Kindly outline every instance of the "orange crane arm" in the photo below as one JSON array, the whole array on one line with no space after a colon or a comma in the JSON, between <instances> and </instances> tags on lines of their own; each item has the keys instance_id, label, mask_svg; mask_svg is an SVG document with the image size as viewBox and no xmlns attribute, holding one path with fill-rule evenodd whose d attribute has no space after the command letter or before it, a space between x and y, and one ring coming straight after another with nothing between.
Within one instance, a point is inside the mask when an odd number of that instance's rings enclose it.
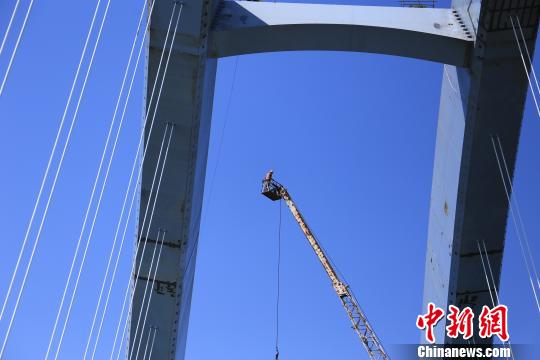
<instances>
[{"instance_id":1,"label":"orange crane arm","mask_svg":"<svg viewBox=\"0 0 540 360\"><path fill-rule=\"evenodd\" d=\"M273 174L270 170L263 181L263 185L262 194L270 199L274 201L283 199L286 203L318 258L331 281L334 289L348 315L354 329L368 353L371 359L378 360L390 360L381 343L353 295L349 290L349 287L340 279L314 235L300 212L285 187L272 178Z\"/></svg>"}]
</instances>

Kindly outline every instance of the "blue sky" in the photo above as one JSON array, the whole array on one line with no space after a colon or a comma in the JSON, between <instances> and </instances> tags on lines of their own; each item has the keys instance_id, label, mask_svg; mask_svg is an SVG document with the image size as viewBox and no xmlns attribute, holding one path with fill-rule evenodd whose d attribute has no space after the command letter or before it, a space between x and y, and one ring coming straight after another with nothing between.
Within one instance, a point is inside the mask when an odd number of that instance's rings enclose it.
<instances>
[{"instance_id":1,"label":"blue sky","mask_svg":"<svg viewBox=\"0 0 540 360\"><path fill-rule=\"evenodd\" d=\"M186 359L272 359L274 347L278 205L259 195L261 177L271 167L279 180L287 186L319 238L346 277L385 345L419 342L419 334L414 325L422 303L423 276L436 125L443 65L410 59L368 54L308 52L254 55L224 59L219 62L203 215ZM78 61L95 2L37 1L4 94L0 100L0 154L4 170L0 182L0 225L5 239L0 254L0 290L3 297L31 211ZM109 125L141 5L123 0L113 1L68 151L8 348L8 359L33 359L43 357ZM281 321L280 347L283 359L366 358L321 267L288 211L283 207ZM87 264L60 358L81 358L94 306L139 135L142 106L142 76L139 72L88 256ZM509 225L501 288L501 301L510 307L510 330L513 343L538 344L540 320L536 311L513 227ZM538 163L540 120L529 98L526 106L515 177L515 188L529 235L538 260L540 228L536 219L540 178ZM116 288L97 358L104 358L110 349L123 289ZM5 28L14 0L0 2L0 30ZM118 278L127 279L132 250L126 249ZM238 61L234 91L230 92L235 62ZM6 67L5 55L0 60L0 70ZM395 0L370 3L397 4Z\"/></svg>"}]
</instances>

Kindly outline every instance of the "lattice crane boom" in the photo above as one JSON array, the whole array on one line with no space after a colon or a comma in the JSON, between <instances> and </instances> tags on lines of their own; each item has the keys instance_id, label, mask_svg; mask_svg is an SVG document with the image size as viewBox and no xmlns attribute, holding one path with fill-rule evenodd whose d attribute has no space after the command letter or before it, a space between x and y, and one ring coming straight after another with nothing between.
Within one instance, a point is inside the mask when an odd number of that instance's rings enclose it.
<instances>
[{"instance_id":1,"label":"lattice crane boom","mask_svg":"<svg viewBox=\"0 0 540 360\"><path fill-rule=\"evenodd\" d=\"M286 203L314 251L331 281L335 291L348 315L354 329L368 353L371 359L378 360L390 360L381 343L360 307L357 301L349 289L348 285L342 281L334 269L331 263L323 250L285 187L272 178L272 171L269 171L263 181L262 194L274 201L283 199Z\"/></svg>"}]
</instances>

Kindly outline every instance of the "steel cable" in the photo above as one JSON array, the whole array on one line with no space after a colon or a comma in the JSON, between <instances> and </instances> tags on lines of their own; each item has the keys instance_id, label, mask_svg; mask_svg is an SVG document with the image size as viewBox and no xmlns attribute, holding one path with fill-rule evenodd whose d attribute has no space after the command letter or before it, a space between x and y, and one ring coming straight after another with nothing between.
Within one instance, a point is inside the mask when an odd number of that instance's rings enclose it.
<instances>
[{"instance_id":1,"label":"steel cable","mask_svg":"<svg viewBox=\"0 0 540 360\"><path fill-rule=\"evenodd\" d=\"M537 283L538 288L540 289L540 282L539 277L530 245L529 239L525 227L524 222L522 218L520 208L516 194L514 190L505 156L503 150L501 142L499 136L494 136L496 137L505 171L508 180L510 191L512 194L512 199L515 204L516 213L522 234L526 247L532 267L533 272Z\"/></svg>"},{"instance_id":2,"label":"steel cable","mask_svg":"<svg viewBox=\"0 0 540 360\"><path fill-rule=\"evenodd\" d=\"M484 261L483 255L480 246L479 242L477 240L477 245L479 252L481 260L482 268L483 268L486 281L488 287L489 293L491 300L493 306L495 306L495 302L493 297L491 287L491 283L488 278L488 275L486 267Z\"/></svg>"},{"instance_id":3,"label":"steel cable","mask_svg":"<svg viewBox=\"0 0 540 360\"><path fill-rule=\"evenodd\" d=\"M148 334L148 339L146 342L146 346L144 347L144 351L143 360L146 360L146 355L148 351L148 346L150 341L150 337L152 337L152 346L154 343L155 338L156 340L156 328L152 326L150 326L150 330ZM154 333L154 336L152 336L152 333Z\"/></svg>"},{"instance_id":4,"label":"steel cable","mask_svg":"<svg viewBox=\"0 0 540 360\"><path fill-rule=\"evenodd\" d=\"M14 49L10 58L4 77L0 86L0 97L2 94L6 83L16 54L19 47L20 41L25 30L28 19L34 3L34 0L31 0L23 21L23 23L20 30L15 44Z\"/></svg>"},{"instance_id":5,"label":"steel cable","mask_svg":"<svg viewBox=\"0 0 540 360\"><path fill-rule=\"evenodd\" d=\"M521 58L525 71L526 76L528 80L529 85L537 111L537 112L540 117L540 110L536 97L534 89L532 85L532 82L529 74L525 60L520 42L518 38L518 37L515 25L512 17L510 17L510 19L516 41L520 54ZM531 66L532 68L532 63Z\"/></svg>"},{"instance_id":6,"label":"steel cable","mask_svg":"<svg viewBox=\"0 0 540 360\"><path fill-rule=\"evenodd\" d=\"M485 241L482 241L483 248L490 276L491 282L492 282L494 291L496 296L497 304L500 304L500 301L498 293L497 287L492 270L487 249L485 243Z\"/></svg>"},{"instance_id":7,"label":"steel cable","mask_svg":"<svg viewBox=\"0 0 540 360\"><path fill-rule=\"evenodd\" d=\"M167 72L169 65L173 47L181 17L182 14L183 4L181 4L174 30L169 51L165 65L165 67L161 81L160 88L158 92L158 95L154 112L151 123L154 123L162 92L166 77ZM145 216L143 220L143 224L141 228L141 236L144 230L144 225L146 221L146 210L145 212ZM130 302L129 309L131 309L131 305L133 300L134 293L133 292ZM122 334L122 338L124 336L127 324L127 320ZM171 15L173 17L176 5L176 1ZM120 326L121 322L121 316L117 325ZM146 150L143 156L143 161L146 154ZM170 27L166 33L168 34L170 31ZM152 215L150 218L150 224L152 219ZM127 292L129 289L129 285L126 290ZM117 335L115 335L115 343L116 339ZM120 351L117 355L120 356ZM140 263L139 265L139 272L140 270ZM125 301L123 305L125 307ZM140 242L140 235L139 240ZM122 312L123 314L123 307ZM117 330L118 333L118 327Z\"/></svg>"},{"instance_id":8,"label":"steel cable","mask_svg":"<svg viewBox=\"0 0 540 360\"><path fill-rule=\"evenodd\" d=\"M146 342L145 349L143 357L143 360L147 357L146 356L149 344L152 332L153 332L153 328L151 327L149 327L148 335L147 338Z\"/></svg>"},{"instance_id":9,"label":"steel cable","mask_svg":"<svg viewBox=\"0 0 540 360\"><path fill-rule=\"evenodd\" d=\"M528 273L536 304L540 312L540 305L534 283L533 283L531 271L529 265L520 234L519 229L514 212L509 191L507 187L506 180L503 171L502 167L493 137L491 137L491 140L495 154L499 170L503 184L506 196L509 206L511 215L516 231L516 233L527 272Z\"/></svg>"},{"instance_id":10,"label":"steel cable","mask_svg":"<svg viewBox=\"0 0 540 360\"><path fill-rule=\"evenodd\" d=\"M216 164L212 173L210 183L209 194L206 200L205 205L201 206L201 208L197 216L196 220L193 224L190 230L190 235L195 229L195 227L201 219L202 208L210 208L213 191L215 177L218 168L221 156L223 140L225 135L226 126L228 122L229 115L232 98L234 91L237 74L237 69L240 58L236 57L232 78L232 83L229 92L229 96L226 107L224 124L223 124L221 136L218 147ZM189 266L192 257L198 245L199 239L199 230L196 236L195 241L187 258L186 264L184 270L185 273ZM199 226L200 229L200 223Z\"/></svg>"},{"instance_id":11,"label":"steel cable","mask_svg":"<svg viewBox=\"0 0 540 360\"><path fill-rule=\"evenodd\" d=\"M144 320L142 326L143 330L146 324L147 318L149 311L153 293L152 289L154 288L160 262L162 250L164 244L164 240L166 235L165 229L162 236L155 268L152 276L152 282L150 288L150 293L148 301L145 312ZM139 350L142 340L142 335L140 340L138 348L136 354L136 359L138 359ZM144 309L144 301L143 301L141 309ZM146 348L145 350L145 354L142 359L144 359L146 355ZM149 273L150 276L150 270Z\"/></svg>"},{"instance_id":12,"label":"steel cable","mask_svg":"<svg viewBox=\"0 0 540 360\"><path fill-rule=\"evenodd\" d=\"M281 257L281 239L282 217L282 201L280 198L279 205L279 211L278 234L277 257L277 282L276 305L276 324L275 347L275 359L277 360L279 356L279 316L280 294L280 279Z\"/></svg>"},{"instance_id":13,"label":"steel cable","mask_svg":"<svg viewBox=\"0 0 540 360\"><path fill-rule=\"evenodd\" d=\"M151 345L148 359L151 360L154 346L156 336L158 329L159 328L155 327Z\"/></svg>"},{"instance_id":14,"label":"steel cable","mask_svg":"<svg viewBox=\"0 0 540 360\"><path fill-rule=\"evenodd\" d=\"M152 223L154 213L158 198L164 172L171 142L172 136L174 132L175 126L171 124L171 130L169 134L169 138L164 157L163 165L162 165L155 196L150 218L145 238L145 242L147 241L149 233ZM132 305L136 288L136 283L140 273L139 273L135 279L135 282L133 294L131 297L130 305L130 309L132 309ZM137 337L137 333L139 328L140 315L138 320L135 332L134 341ZM142 264L142 256L139 264ZM145 294L146 292L146 285L145 287ZM129 357L131 359L131 352ZM144 296L143 298L143 304L144 302ZM140 272L140 265L139 270Z\"/></svg>"},{"instance_id":15,"label":"steel cable","mask_svg":"<svg viewBox=\"0 0 540 360\"><path fill-rule=\"evenodd\" d=\"M141 241L140 236L137 240L137 244L134 258L131 270L129 276L129 280L127 285L126 292L124 298L124 302L119 320L119 322L117 326L115 338L113 346L113 354L116 344L117 337L125 305L125 301L130 288L132 283L132 276L136 274L135 279L139 276L142 264L142 259L144 256L146 249L147 242L145 240L141 253L141 261L139 261L138 267L136 266L137 262L137 256L139 252ZM160 164L166 137L168 128L168 126L166 126L163 136L158 157L155 168L151 188L149 193L149 197L145 212L146 215L152 202L152 196L154 188L156 178L159 171L159 164ZM141 226L141 231L144 231L144 220L142 228ZM137 268L136 272L133 271ZM111 353L111 358L113 355ZM131 310L131 306L129 309Z\"/></svg>"},{"instance_id":16,"label":"steel cable","mask_svg":"<svg viewBox=\"0 0 540 360\"><path fill-rule=\"evenodd\" d=\"M146 151L152 134L155 117L159 103L163 86L167 71L168 65L170 58L170 52L169 52L159 91L150 126L147 142L143 151L143 155L141 160L137 179L140 178L142 169L147 153ZM165 52L162 52L159 63L150 99L148 103L148 107L144 121L146 127L149 115L151 110L152 102L157 84ZM111 360L114 355L119 330L131 282L131 278L130 278L127 285L121 312L118 322L111 354ZM126 220L123 234L121 244L124 243L126 232L135 198L136 192L133 191L130 208L127 220ZM168 41L168 38L173 20L176 7L176 2L175 2L172 10L165 40L165 48ZM136 154L133 162L132 173L136 165L141 145L144 139L145 129L143 129ZM146 218L150 201L149 201L146 209L141 228L141 234L144 230L144 226L146 222ZM121 248L116 259L115 270L117 266L120 256ZM140 238L137 242L136 254L138 253L140 242ZM134 272L136 263L134 262L130 273ZM109 291L109 295L114 279L114 274ZM144 256L145 246L143 246L143 254ZM171 44L171 50L173 45L174 40ZM138 269L137 274L140 269L140 264ZM183 6L181 5L180 14ZM121 218L120 216L119 223L120 224ZM154 184L152 184L152 191ZM129 191L129 184L127 191ZM102 320L105 315L104 312Z\"/></svg>"},{"instance_id":17,"label":"steel cable","mask_svg":"<svg viewBox=\"0 0 540 360\"><path fill-rule=\"evenodd\" d=\"M497 287L492 271L490 263L489 257L486 246L484 240L482 240L483 249L485 254L486 263L489 270L490 277L491 281L488 280L488 276L484 262L482 251L480 244L477 240L477 244L485 276L493 306L499 305L500 303ZM512 359L514 359L513 351L512 346L510 341L505 341L507 342L503 342L504 345L509 347ZM490 283L492 283L493 289L494 294L495 292L496 299L496 303L493 298L491 287ZM474 342L474 337L473 340Z\"/></svg>"},{"instance_id":18,"label":"steel cable","mask_svg":"<svg viewBox=\"0 0 540 360\"><path fill-rule=\"evenodd\" d=\"M87 253L99 211L103 195L107 182L119 135L122 127L123 119L121 119L111 153L100 192L86 243L77 275L74 287L72 291L70 301L63 325L54 359L58 358L62 345L65 332L70 316L72 307L77 291L80 278L85 262ZM113 116L105 144L96 176L94 182L90 198L88 203L76 248L66 282L60 305L58 310L45 359L47 359L55 336L58 323L63 307L68 288L71 281L71 278L78 254L92 205L95 193L108 147L115 121L115 116ZM93 50L92 59L95 54L99 40L101 36L110 6L111 0L108 0L103 15L98 32L96 44ZM77 116L78 111L82 97L79 97L74 116ZM83 86L84 89L89 74L88 70Z\"/></svg>"},{"instance_id":19,"label":"steel cable","mask_svg":"<svg viewBox=\"0 0 540 360\"><path fill-rule=\"evenodd\" d=\"M531 71L533 75L538 93L540 93L540 88L534 67L532 61L528 47L526 41L522 28L520 21L518 16L515 16L515 17L517 21L519 32L520 30L521 37L523 41L525 50L527 57L528 60L531 67Z\"/></svg>"},{"instance_id":20,"label":"steel cable","mask_svg":"<svg viewBox=\"0 0 540 360\"><path fill-rule=\"evenodd\" d=\"M97 14L101 0L98 0L93 16L83 49L75 75L62 116L61 120L49 158L46 168L34 206L25 234L23 241L10 282L0 313L0 320L2 320L8 299L11 293L15 277L16 277L22 256L27 243L28 237L36 214L37 208L40 202L41 198L48 175L60 137L67 113L78 78L86 52L89 41L97 15ZM42 215L46 217L46 212Z\"/></svg>"},{"instance_id":21,"label":"steel cable","mask_svg":"<svg viewBox=\"0 0 540 360\"><path fill-rule=\"evenodd\" d=\"M112 159L118 138L123 122L130 97L134 81L137 71L143 47L144 47L144 40L146 37L146 32L145 30L137 56L135 65L131 79L121 117L120 124L118 128L114 145L109 162L109 169ZM116 117L119 107L131 63L133 56L135 47L140 30L146 6L146 4L144 4L142 9L133 43L131 49L128 62L126 66L124 75L113 115L113 122ZM86 346L83 359L86 359L90 344L102 297L114 250L116 246L117 236L115 236L109 257L98 300ZM153 8L153 2L150 11L150 15ZM124 206L127 199L127 196L124 200ZM102 192L103 194L104 185L102 186Z\"/></svg>"},{"instance_id":22,"label":"steel cable","mask_svg":"<svg viewBox=\"0 0 540 360\"><path fill-rule=\"evenodd\" d=\"M3 38L2 42L0 46L0 55L2 54L7 38L8 38L11 27L16 14L20 3L20 0L17 0L16 2L9 21L6 31Z\"/></svg>"},{"instance_id":23,"label":"steel cable","mask_svg":"<svg viewBox=\"0 0 540 360\"><path fill-rule=\"evenodd\" d=\"M110 296L115 278L117 269L125 238L134 203L137 186L133 191L129 210L125 224L121 241L116 259L112 276L100 322L92 357L93 359L100 337L101 331L106 313ZM124 212L127 199L133 178L134 171L136 167L139 156L140 149L144 139L145 129L143 129L134 159L129 182L127 187L121 212L118 222L115 235L115 242L116 240L123 217ZM149 142L145 146L137 178L140 178L143 163L144 163L146 152ZM156 76L149 103L151 105L157 83L159 76ZM151 138L155 117L154 115L151 122L148 135L148 140ZM171 14L168 33L164 43L166 43L172 22L173 14ZM157 73L159 74L163 59L163 55L162 53ZM150 105L145 116L145 125L147 122L148 116L150 112ZM115 348L119 328L118 326L115 338L113 349ZM124 299L124 307L129 289L129 282ZM123 316L123 307L119 322ZM143 227L146 220L146 214L143 223ZM130 271L133 272L134 268ZM111 354L112 359L113 354Z\"/></svg>"},{"instance_id":24,"label":"steel cable","mask_svg":"<svg viewBox=\"0 0 540 360\"><path fill-rule=\"evenodd\" d=\"M140 322L143 311L144 313L144 308L148 286L154 265L155 257L157 250L157 243L159 240L159 233L156 242L156 244L153 249L148 271L148 278L146 281L144 289L144 294L141 302L141 306L134 338L133 339L133 345L130 354L130 358L133 351L137 343L137 336ZM162 240L166 234L160 229L161 235ZM148 237L145 237L144 241L148 243ZM141 338L142 340L144 330L141 333ZM141 256L140 262L142 263L143 259ZM141 329L145 329L143 323ZM138 277L134 280L138 282ZM136 285L135 283L134 292L136 289ZM154 200L157 201L157 196Z\"/></svg>"},{"instance_id":25,"label":"steel cable","mask_svg":"<svg viewBox=\"0 0 540 360\"><path fill-rule=\"evenodd\" d=\"M221 134L217 151L217 156L216 163L213 170L210 185L210 190L208 198L211 199L214 186L214 182L216 173L219 165L222 147L225 133L229 118L229 114L233 95L236 81L236 77L239 60L238 56L235 57L235 62L232 77L231 85L229 90L229 94L226 107L225 114L224 122L222 127Z\"/></svg>"},{"instance_id":26,"label":"steel cable","mask_svg":"<svg viewBox=\"0 0 540 360\"><path fill-rule=\"evenodd\" d=\"M41 234L48 210L54 191L71 136L73 128L76 122L78 112L80 105L86 86L95 55L98 46L107 12L105 12L103 18L89 62L89 63L81 89L77 103L63 148L55 175L53 181L49 195L36 237L25 272L15 305L0 352L0 357L1 359L11 331L12 326L26 282L28 274L32 264L33 259ZM99 8L99 2L96 10ZM92 26L95 19L94 17L92 24Z\"/></svg>"}]
</instances>

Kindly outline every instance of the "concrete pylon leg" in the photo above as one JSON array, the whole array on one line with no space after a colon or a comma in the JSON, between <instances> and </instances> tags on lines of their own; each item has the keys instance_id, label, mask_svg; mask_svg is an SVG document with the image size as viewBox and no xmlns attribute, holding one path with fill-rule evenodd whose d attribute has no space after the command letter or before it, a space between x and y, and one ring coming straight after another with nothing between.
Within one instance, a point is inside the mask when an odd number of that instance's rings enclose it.
<instances>
[{"instance_id":1,"label":"concrete pylon leg","mask_svg":"<svg viewBox=\"0 0 540 360\"><path fill-rule=\"evenodd\" d=\"M456 8L462 18L481 19L473 26L477 31L477 38L470 68L466 69L445 65L443 74L431 199L425 273L423 312L427 307L427 303L432 302L447 311L450 304L460 307L470 306L474 310L476 324L483 305L493 306L492 298L496 299L493 287L490 293L482 265L478 244L486 246L497 290L499 286L508 213L508 202L492 144L492 137L498 137L502 144L510 176L513 176L524 105L528 86L526 76L514 36L509 16L519 15L531 54L534 50L538 25L538 9L503 6L501 1L483 1L481 6ZM441 321L436 328L435 336L438 343L464 342L446 337L445 321ZM475 343L489 343L492 339L480 339L475 331Z\"/></svg>"},{"instance_id":2,"label":"concrete pylon leg","mask_svg":"<svg viewBox=\"0 0 540 360\"><path fill-rule=\"evenodd\" d=\"M172 30L169 35L168 44L164 43L174 2L157 0L151 21L147 63L147 91L145 108L151 111L145 125L145 142L148 146L147 154L143 164L137 236L141 241L136 259L137 263L142 262L141 271L138 277L133 273L133 284L134 298L129 327L129 349L135 344L134 359L138 343L143 341L138 358L142 358L144 351L144 343L150 327L157 328L151 359L184 359L185 348L196 260L199 229L203 199L217 59L206 59L204 39L208 26L199 22L193 23L194 18L200 19L200 13L209 3L200 2L198 11L191 3L184 6L174 44L171 49ZM152 183L161 145L167 126L175 126L159 192L157 188L159 173L152 192ZM150 269L152 255L160 243L157 238L159 229L165 230L164 244L156 277ZM160 97L157 103L165 66L167 70ZM151 223L149 222L155 196L158 195ZM156 115L151 136L149 132L154 110ZM174 25L181 4L178 2L173 20ZM152 102L150 100L156 77L157 84ZM144 215L149 205L146 221L143 227ZM148 316L143 329L144 317L148 308ZM163 54L163 61L158 75L158 67ZM149 294L152 293L151 303L148 307ZM146 249L143 256L142 249L146 243Z\"/></svg>"}]
</instances>

